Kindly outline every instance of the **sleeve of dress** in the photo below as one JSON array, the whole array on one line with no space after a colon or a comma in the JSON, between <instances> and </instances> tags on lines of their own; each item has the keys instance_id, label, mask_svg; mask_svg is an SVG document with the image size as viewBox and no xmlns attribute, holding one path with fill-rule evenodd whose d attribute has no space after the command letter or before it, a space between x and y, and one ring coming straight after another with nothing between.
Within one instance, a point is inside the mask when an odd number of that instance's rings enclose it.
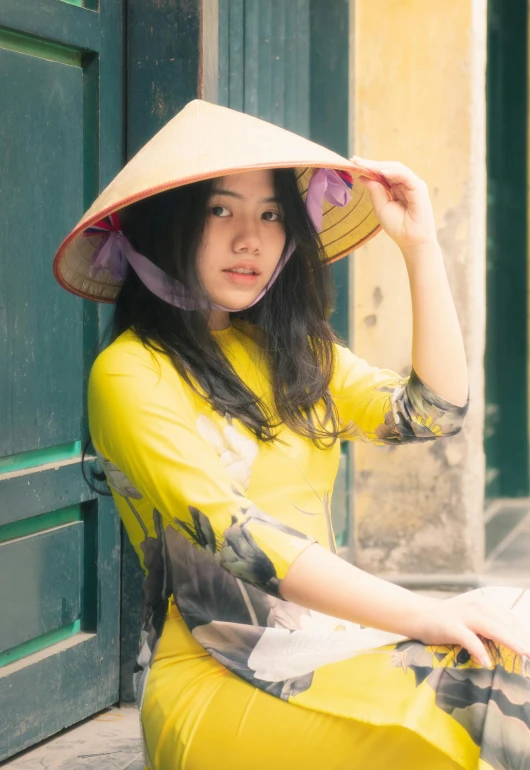
<instances>
[{"instance_id":1,"label":"sleeve of dress","mask_svg":"<svg viewBox=\"0 0 530 770\"><path fill-rule=\"evenodd\" d=\"M469 402L460 407L449 402L430 389L413 370L408 378L401 378L394 371L372 367L345 347L336 346L336 365L330 388L332 397L337 408L341 426L348 429L344 439L362 440L380 444L396 444L425 441L454 435L460 431L463 425Z\"/></svg>"},{"instance_id":2,"label":"sleeve of dress","mask_svg":"<svg viewBox=\"0 0 530 770\"><path fill-rule=\"evenodd\" d=\"M226 423L223 432L208 416L198 414L188 388L175 373L169 362L161 361L145 349L108 352L110 348L96 359L90 376L88 395L91 438L97 453L125 477L129 485L150 501L161 516L163 527L175 527L197 548L210 553L228 573L273 595L279 596L281 581L294 561L314 540L261 511L246 495L251 465L257 453L257 443L250 438L251 434ZM107 472L107 479L112 487L112 476Z\"/></svg>"}]
</instances>

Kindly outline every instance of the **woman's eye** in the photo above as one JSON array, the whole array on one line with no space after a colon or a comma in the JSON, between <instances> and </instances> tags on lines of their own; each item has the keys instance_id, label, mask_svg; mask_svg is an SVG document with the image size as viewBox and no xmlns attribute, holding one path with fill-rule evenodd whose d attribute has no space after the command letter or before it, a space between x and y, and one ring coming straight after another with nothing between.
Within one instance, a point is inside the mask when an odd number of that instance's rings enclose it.
<instances>
[{"instance_id":1,"label":"woman's eye","mask_svg":"<svg viewBox=\"0 0 530 770\"><path fill-rule=\"evenodd\" d=\"M274 211L266 211L268 212L264 212L263 217L264 218L268 221L272 222L279 221L281 217L279 213Z\"/></svg>"},{"instance_id":2,"label":"woman's eye","mask_svg":"<svg viewBox=\"0 0 530 770\"><path fill-rule=\"evenodd\" d=\"M218 217L225 217L230 215L230 213L228 209L223 206L219 205L215 205L210 208L211 213L215 216Z\"/></svg>"}]
</instances>

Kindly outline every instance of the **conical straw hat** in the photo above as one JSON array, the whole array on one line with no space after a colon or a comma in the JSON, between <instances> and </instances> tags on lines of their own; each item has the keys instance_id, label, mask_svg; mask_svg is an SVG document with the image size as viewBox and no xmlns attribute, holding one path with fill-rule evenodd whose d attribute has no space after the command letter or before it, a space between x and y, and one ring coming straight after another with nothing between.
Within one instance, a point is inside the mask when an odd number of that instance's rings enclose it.
<instances>
[{"instance_id":1,"label":"conical straw hat","mask_svg":"<svg viewBox=\"0 0 530 770\"><path fill-rule=\"evenodd\" d=\"M105 302L115 302L120 286L107 268L92 278L90 269L94 252L104 236L100 234L82 235L86 229L125 206L160 192L201 180L255 169L295 168L301 195L305 199L310 179L317 168L325 168L348 171L353 177L354 182L349 203L341 208L324 201L321 238L329 263L348 254L376 234L380 229L366 188L354 178L360 171L352 162L325 148L286 130L254 117L200 100L193 100L172 119L133 157L95 201L60 246L54 260L54 276L64 288L84 298Z\"/></svg>"}]
</instances>

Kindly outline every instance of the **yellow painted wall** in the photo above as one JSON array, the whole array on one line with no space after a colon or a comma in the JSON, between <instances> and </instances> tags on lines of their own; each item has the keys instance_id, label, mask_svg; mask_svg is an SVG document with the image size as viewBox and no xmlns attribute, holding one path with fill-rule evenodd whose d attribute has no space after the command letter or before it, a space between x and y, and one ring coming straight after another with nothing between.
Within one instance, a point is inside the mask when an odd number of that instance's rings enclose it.
<instances>
[{"instance_id":1,"label":"yellow painted wall","mask_svg":"<svg viewBox=\"0 0 530 770\"><path fill-rule=\"evenodd\" d=\"M483 553L483 517L484 461L482 444L483 426L483 362L485 319L485 106L486 0L352 0L352 131L354 152L362 157L405 162L429 184L439 235L464 334L470 369L472 405L466 427L460 437L418 447L379 448L357 445L354 454L355 559L358 565L377 572L392 573L442 572L459 573L480 570ZM383 233L360 250L353 258L351 297L352 336L355 352L376 365L390 366L404 376L410 371L411 332L410 299L405 268L398 248Z\"/></svg>"}]
</instances>

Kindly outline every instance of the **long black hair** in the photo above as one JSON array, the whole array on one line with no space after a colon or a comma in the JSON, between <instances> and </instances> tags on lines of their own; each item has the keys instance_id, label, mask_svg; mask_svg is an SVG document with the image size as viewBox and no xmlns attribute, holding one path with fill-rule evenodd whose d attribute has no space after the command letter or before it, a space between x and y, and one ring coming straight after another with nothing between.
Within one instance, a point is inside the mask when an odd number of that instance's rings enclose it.
<instances>
[{"instance_id":1,"label":"long black hair","mask_svg":"<svg viewBox=\"0 0 530 770\"><path fill-rule=\"evenodd\" d=\"M318 445L334 443L342 432L329 390L334 364L334 334L329 323L333 292L331 271L322 264L322 246L299 192L294 169L273 170L275 193L279 201L288 243L294 240L296 249L271 288L253 308L232 314L232 318L252 324L269 365L274 399L274 412L241 381L210 331L207 310L185 311L163 301L149 291L130 267L116 302L111 332L112 340L130 328L146 346L167 355L183 379L202 395L217 413L239 419L261 441L273 440L281 423L301 435L308 437ZM215 180L195 183L157 194L131 205L120 212L120 226L134 248L171 276L183 283L206 306L207 296L198 273L196 256L204 231Z\"/></svg>"}]
</instances>

